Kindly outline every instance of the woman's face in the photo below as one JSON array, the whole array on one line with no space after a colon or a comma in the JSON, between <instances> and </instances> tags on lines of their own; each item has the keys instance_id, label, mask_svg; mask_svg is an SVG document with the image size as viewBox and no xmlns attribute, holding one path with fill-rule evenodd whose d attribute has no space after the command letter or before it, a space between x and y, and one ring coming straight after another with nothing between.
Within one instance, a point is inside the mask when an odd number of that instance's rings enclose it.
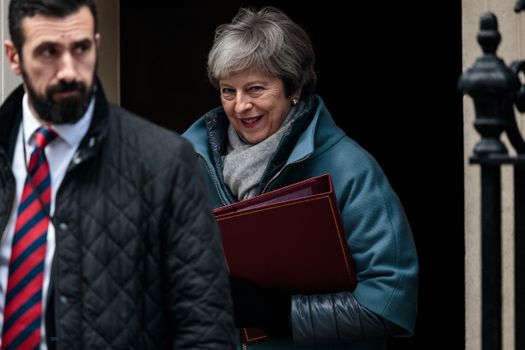
<instances>
[{"instance_id":1,"label":"woman's face","mask_svg":"<svg viewBox=\"0 0 525 350\"><path fill-rule=\"evenodd\" d=\"M254 70L248 70L233 74L219 81L220 87L221 102L229 120L236 131L247 141L252 144L256 144L264 140L276 132L282 124L291 108L291 99L296 96L285 97L283 82L279 78L269 75L263 74Z\"/></svg>"}]
</instances>

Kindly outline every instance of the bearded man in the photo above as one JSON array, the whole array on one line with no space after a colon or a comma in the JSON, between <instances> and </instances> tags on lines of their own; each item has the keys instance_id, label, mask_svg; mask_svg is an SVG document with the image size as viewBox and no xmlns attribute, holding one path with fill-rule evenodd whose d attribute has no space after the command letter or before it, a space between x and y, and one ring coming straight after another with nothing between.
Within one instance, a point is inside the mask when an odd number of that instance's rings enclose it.
<instances>
[{"instance_id":1,"label":"bearded man","mask_svg":"<svg viewBox=\"0 0 525 350\"><path fill-rule=\"evenodd\" d=\"M177 135L107 102L101 85L96 77L97 51L100 42L94 0L11 0L9 8L9 27L11 39L3 43L7 58L13 71L23 77L23 84L12 93L0 108L0 299L1 349L232 349L234 330L227 272L220 245L220 236L212 214L206 189L199 174L191 146Z\"/></svg>"}]
</instances>

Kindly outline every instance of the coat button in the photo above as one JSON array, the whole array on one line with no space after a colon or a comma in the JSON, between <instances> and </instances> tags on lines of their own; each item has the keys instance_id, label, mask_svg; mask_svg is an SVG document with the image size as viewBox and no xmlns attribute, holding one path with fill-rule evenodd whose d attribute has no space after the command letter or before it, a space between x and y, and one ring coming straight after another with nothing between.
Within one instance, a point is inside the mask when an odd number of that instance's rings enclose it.
<instances>
[{"instance_id":1,"label":"coat button","mask_svg":"<svg viewBox=\"0 0 525 350\"><path fill-rule=\"evenodd\" d=\"M62 230L64 231L68 230L69 227L67 223L63 222L59 223L59 227L61 231Z\"/></svg>"},{"instance_id":2,"label":"coat button","mask_svg":"<svg viewBox=\"0 0 525 350\"><path fill-rule=\"evenodd\" d=\"M60 303L66 305L64 304L68 304L68 298L66 296L62 295L59 298Z\"/></svg>"}]
</instances>

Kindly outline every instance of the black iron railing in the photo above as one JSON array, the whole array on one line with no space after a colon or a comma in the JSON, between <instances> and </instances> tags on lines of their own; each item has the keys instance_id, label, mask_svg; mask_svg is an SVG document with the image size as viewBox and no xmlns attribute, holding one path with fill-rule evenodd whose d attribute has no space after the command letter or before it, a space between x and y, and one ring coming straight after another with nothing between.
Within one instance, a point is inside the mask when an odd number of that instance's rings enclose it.
<instances>
[{"instance_id":1,"label":"black iron railing","mask_svg":"<svg viewBox=\"0 0 525 350\"><path fill-rule=\"evenodd\" d=\"M525 61L513 62L509 67L495 54L501 39L496 16L489 11L481 16L480 29L477 38L483 52L470 69L463 73L459 81L459 88L473 99L475 110L475 119L474 126L481 136L481 140L476 144L469 162L481 166L481 213L482 279L481 283L482 309L482 350L498 350L502 348L502 333L501 212L501 167L506 164L514 167L514 218L515 230L514 234L515 258L514 264L515 274L515 349L525 349L525 143L517 126L514 108L521 112L525 112L525 86L520 83L519 75L525 73ZM500 140L501 133L506 134L517 155L509 155L507 148ZM525 9L525 0L518 0L515 6L516 13Z\"/></svg>"}]
</instances>

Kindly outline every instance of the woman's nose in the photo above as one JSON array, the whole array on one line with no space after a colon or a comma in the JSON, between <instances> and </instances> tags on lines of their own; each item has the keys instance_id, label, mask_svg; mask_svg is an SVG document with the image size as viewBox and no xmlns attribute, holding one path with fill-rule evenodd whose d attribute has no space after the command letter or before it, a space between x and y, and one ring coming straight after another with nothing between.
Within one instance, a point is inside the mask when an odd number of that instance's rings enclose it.
<instances>
[{"instance_id":1,"label":"woman's nose","mask_svg":"<svg viewBox=\"0 0 525 350\"><path fill-rule=\"evenodd\" d=\"M241 113L252 108L253 106L252 102L250 97L244 94L239 94L236 96L235 111L237 113Z\"/></svg>"}]
</instances>

